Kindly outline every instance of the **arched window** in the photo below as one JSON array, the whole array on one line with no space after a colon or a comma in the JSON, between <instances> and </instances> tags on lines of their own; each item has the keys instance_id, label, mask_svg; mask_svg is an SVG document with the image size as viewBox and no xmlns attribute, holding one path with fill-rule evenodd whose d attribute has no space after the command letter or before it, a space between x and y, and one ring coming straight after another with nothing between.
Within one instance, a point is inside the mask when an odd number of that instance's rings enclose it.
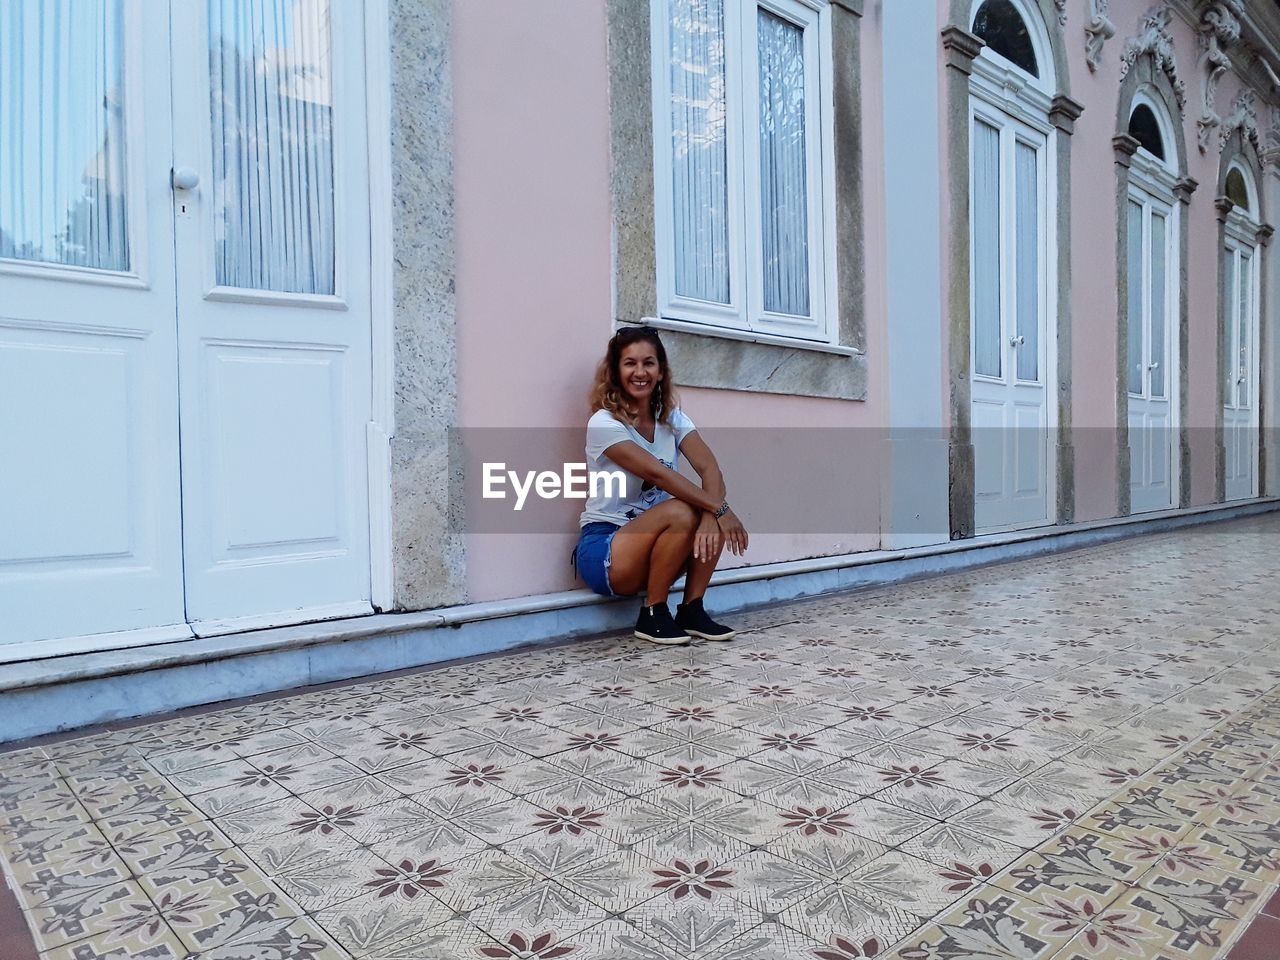
<instances>
[{"instance_id":1,"label":"arched window","mask_svg":"<svg viewBox=\"0 0 1280 960\"><path fill-rule=\"evenodd\" d=\"M1128 133L1137 139L1141 147L1161 161L1165 159L1165 150L1159 124L1153 111L1145 104L1138 104L1133 111L1129 122Z\"/></svg>"},{"instance_id":2,"label":"arched window","mask_svg":"<svg viewBox=\"0 0 1280 960\"><path fill-rule=\"evenodd\" d=\"M1027 25L1012 0L985 0L975 14L972 32L986 43L990 49L1034 77L1040 76L1034 44Z\"/></svg>"},{"instance_id":3,"label":"arched window","mask_svg":"<svg viewBox=\"0 0 1280 960\"><path fill-rule=\"evenodd\" d=\"M1225 185L1226 195L1240 212L1253 217L1253 205L1249 188L1242 170L1234 166L1228 173Z\"/></svg>"}]
</instances>

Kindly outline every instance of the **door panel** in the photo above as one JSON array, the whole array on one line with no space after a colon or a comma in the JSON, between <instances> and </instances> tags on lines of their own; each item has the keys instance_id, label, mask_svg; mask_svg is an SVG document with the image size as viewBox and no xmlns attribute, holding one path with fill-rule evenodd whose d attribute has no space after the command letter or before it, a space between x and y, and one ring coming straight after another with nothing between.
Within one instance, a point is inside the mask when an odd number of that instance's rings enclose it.
<instances>
[{"instance_id":1,"label":"door panel","mask_svg":"<svg viewBox=\"0 0 1280 960\"><path fill-rule=\"evenodd\" d=\"M365 433L371 397L366 148L359 105L363 103L362 20L360 5L317 0L209 0L174 6L175 90L189 106L175 121L176 165L194 171L198 184L180 193L176 218L187 614L199 634L370 611Z\"/></svg>"},{"instance_id":2,"label":"door panel","mask_svg":"<svg viewBox=\"0 0 1280 960\"><path fill-rule=\"evenodd\" d=\"M0 15L0 281L0 432L6 456L0 466L0 660L94 650L108 642L98 634L146 630L109 642L116 646L189 636L183 615L172 221L168 166L171 140L167 18L146 16L138 0L5 0Z\"/></svg>"},{"instance_id":3,"label":"door panel","mask_svg":"<svg viewBox=\"0 0 1280 960\"><path fill-rule=\"evenodd\" d=\"M1044 178L1047 143L1043 135L1013 119L974 104L971 185L972 239L972 341L971 416L975 463L975 525L980 532L1048 523L1048 412L1043 374L1046 368L1046 222L1047 191Z\"/></svg>"},{"instance_id":4,"label":"door panel","mask_svg":"<svg viewBox=\"0 0 1280 960\"><path fill-rule=\"evenodd\" d=\"M1223 420L1225 459L1225 496L1229 500L1257 497L1258 419L1254 398L1258 376L1256 348L1257 328L1257 279L1255 275L1255 248L1231 236L1227 246L1224 276L1224 295L1226 303L1225 340L1223 346L1224 405Z\"/></svg>"},{"instance_id":5,"label":"door panel","mask_svg":"<svg viewBox=\"0 0 1280 960\"><path fill-rule=\"evenodd\" d=\"M1130 470L1130 509L1134 513L1172 508L1175 501L1172 452L1176 434L1174 407L1169 394L1170 370L1174 354L1170 338L1173 297L1169 281L1175 264L1171 225L1172 209L1167 198L1161 201L1136 185L1131 191L1128 209L1128 350L1127 369Z\"/></svg>"}]
</instances>

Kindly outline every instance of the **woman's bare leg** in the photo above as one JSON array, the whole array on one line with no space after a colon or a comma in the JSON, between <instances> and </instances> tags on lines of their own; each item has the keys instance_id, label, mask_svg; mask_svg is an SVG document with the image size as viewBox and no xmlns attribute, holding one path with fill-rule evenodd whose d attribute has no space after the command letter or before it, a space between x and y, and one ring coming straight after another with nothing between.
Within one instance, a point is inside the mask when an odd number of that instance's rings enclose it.
<instances>
[{"instance_id":1,"label":"woman's bare leg","mask_svg":"<svg viewBox=\"0 0 1280 960\"><path fill-rule=\"evenodd\" d=\"M646 590L648 605L666 603L671 584L679 577L690 557L699 514L695 508L679 500L671 499L654 506L619 530L612 542L609 578L614 593L628 595Z\"/></svg>"},{"instance_id":2,"label":"woman's bare leg","mask_svg":"<svg viewBox=\"0 0 1280 960\"><path fill-rule=\"evenodd\" d=\"M683 595L683 603L688 603L704 596L713 573L722 554L724 544L722 539L720 546L711 557L700 560L689 558L685 572L686 580Z\"/></svg>"}]
</instances>

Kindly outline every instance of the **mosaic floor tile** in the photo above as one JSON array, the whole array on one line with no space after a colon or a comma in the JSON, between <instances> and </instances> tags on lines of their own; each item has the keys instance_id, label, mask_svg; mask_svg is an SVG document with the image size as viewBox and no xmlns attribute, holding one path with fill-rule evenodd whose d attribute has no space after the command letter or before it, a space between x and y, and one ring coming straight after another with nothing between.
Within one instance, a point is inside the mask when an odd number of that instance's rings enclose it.
<instances>
[{"instance_id":1,"label":"mosaic floor tile","mask_svg":"<svg viewBox=\"0 0 1280 960\"><path fill-rule=\"evenodd\" d=\"M255 960L285 956L387 960L571 956L594 960L958 960L963 957L1074 960L1183 960L1223 956L1280 880L1280 683L1279 609L1263 601L1276 575L1272 553L1229 531L1275 524L1271 519L1139 540L926 581L809 600L743 615L736 643L658 650L623 637L584 642L328 688L0 754L0 860L49 957ZM1256 573L1234 582L1231 607L1204 568L1215 553L1238 568L1243 550Z\"/></svg>"},{"instance_id":2,"label":"mosaic floor tile","mask_svg":"<svg viewBox=\"0 0 1280 960\"><path fill-rule=\"evenodd\" d=\"M384 896L372 892L313 914L312 920L353 957L386 960L396 958L443 958L445 948L454 951L447 956L460 956L467 947L489 942L481 932L457 917L448 906L428 896L407 894L416 887L407 887Z\"/></svg>"},{"instance_id":3,"label":"mosaic floor tile","mask_svg":"<svg viewBox=\"0 0 1280 960\"><path fill-rule=\"evenodd\" d=\"M671 883L661 895L626 912L624 919L676 957L702 958L715 956L739 938L755 931L765 923L764 915L750 908L729 894L736 887L733 874L723 877L714 877L722 869L713 864L692 863L669 869Z\"/></svg>"},{"instance_id":4,"label":"mosaic floor tile","mask_svg":"<svg viewBox=\"0 0 1280 960\"><path fill-rule=\"evenodd\" d=\"M992 883L1021 897L1046 902L1064 897L1087 898L1097 906L1106 906L1139 881L1150 868L1150 864L1141 862L1115 838L1081 827L1072 827L998 875Z\"/></svg>"},{"instance_id":5,"label":"mosaic floor tile","mask_svg":"<svg viewBox=\"0 0 1280 960\"><path fill-rule=\"evenodd\" d=\"M898 960L933 960L940 957L950 960L975 960L985 957L1050 958L1068 942L1075 931L1056 931L1054 918L1043 916L1045 908L1041 904L997 891L984 891L979 895L963 900L922 928L911 933L895 947L891 955Z\"/></svg>"},{"instance_id":6,"label":"mosaic floor tile","mask_svg":"<svg viewBox=\"0 0 1280 960\"><path fill-rule=\"evenodd\" d=\"M1215 958L1241 926L1241 920L1257 896L1256 892L1245 889L1237 878L1216 878L1186 881L1160 876L1143 880L1142 885L1123 894L1109 909L1125 912L1133 917L1132 925L1151 934L1147 939L1147 947L1152 944L1180 958Z\"/></svg>"}]
</instances>

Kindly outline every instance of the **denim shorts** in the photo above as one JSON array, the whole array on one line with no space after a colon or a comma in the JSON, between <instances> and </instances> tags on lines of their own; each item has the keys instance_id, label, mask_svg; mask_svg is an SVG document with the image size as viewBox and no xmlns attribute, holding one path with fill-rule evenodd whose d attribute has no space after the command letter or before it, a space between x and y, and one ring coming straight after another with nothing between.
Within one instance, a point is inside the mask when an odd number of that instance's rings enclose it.
<instances>
[{"instance_id":1,"label":"denim shorts","mask_svg":"<svg viewBox=\"0 0 1280 960\"><path fill-rule=\"evenodd\" d=\"M574 559L578 575L595 593L608 597L615 596L610 584L609 575L612 539L621 527L607 522L592 522L581 528L579 541L574 552Z\"/></svg>"}]
</instances>

